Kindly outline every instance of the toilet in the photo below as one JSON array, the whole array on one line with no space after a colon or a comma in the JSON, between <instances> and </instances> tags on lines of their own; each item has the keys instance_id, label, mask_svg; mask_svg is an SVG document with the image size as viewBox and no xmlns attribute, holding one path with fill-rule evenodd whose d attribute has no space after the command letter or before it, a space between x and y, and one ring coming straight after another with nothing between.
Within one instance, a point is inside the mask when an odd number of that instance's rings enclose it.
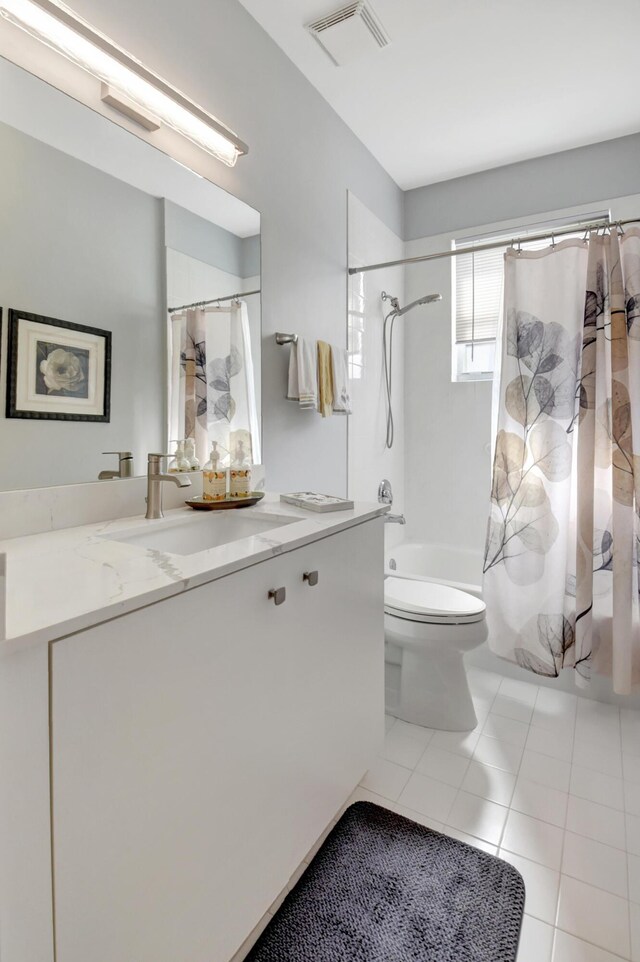
<instances>
[{"instance_id":1,"label":"toilet","mask_svg":"<svg viewBox=\"0 0 640 962\"><path fill-rule=\"evenodd\" d=\"M445 584L389 577L385 579L384 604L385 639L402 649L399 704L392 714L405 721L430 728L452 731L467 731L476 728L477 720L467 680L463 654L481 645L487 637L484 602L471 594Z\"/></svg>"}]
</instances>

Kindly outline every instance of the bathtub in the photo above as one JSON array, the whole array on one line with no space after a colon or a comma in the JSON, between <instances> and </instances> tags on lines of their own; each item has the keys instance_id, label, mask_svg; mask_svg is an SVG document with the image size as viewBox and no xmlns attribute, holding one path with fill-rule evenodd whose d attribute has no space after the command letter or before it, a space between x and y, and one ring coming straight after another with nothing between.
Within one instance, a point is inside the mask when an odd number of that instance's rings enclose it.
<instances>
[{"instance_id":1,"label":"bathtub","mask_svg":"<svg viewBox=\"0 0 640 962\"><path fill-rule=\"evenodd\" d=\"M468 549L436 544L405 542L391 548L385 552L385 575L405 579L444 583L469 593L477 597L482 597L482 553Z\"/></svg>"}]
</instances>

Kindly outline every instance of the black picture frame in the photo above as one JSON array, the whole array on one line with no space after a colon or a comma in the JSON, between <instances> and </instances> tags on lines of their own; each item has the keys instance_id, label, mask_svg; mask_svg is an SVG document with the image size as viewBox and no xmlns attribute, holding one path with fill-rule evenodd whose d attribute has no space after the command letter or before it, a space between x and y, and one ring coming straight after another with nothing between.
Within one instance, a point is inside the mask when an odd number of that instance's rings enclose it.
<instances>
[{"instance_id":1,"label":"black picture frame","mask_svg":"<svg viewBox=\"0 0 640 962\"><path fill-rule=\"evenodd\" d=\"M6 418L104 422L110 422L110 403L112 332L55 318L10 308L8 312L7 386L6 405ZM30 410L18 396L18 376L22 364L28 362L19 355L19 332L21 322L43 325L52 328L52 346L55 346L55 329L64 330L68 339L68 331L80 333L104 340L103 359L103 385L102 412L90 414L76 412L71 404L68 410ZM64 408L64 397L72 397L70 392L52 393L57 408ZM87 354L86 348L79 348L78 353Z\"/></svg>"}]
</instances>

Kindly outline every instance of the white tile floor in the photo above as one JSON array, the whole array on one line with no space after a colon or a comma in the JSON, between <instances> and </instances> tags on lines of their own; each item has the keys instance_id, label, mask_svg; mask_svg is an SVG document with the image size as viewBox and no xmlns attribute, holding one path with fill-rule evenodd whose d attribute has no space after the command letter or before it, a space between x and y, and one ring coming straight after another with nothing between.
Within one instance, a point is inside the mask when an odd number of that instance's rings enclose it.
<instances>
[{"instance_id":1,"label":"white tile floor","mask_svg":"<svg viewBox=\"0 0 640 962\"><path fill-rule=\"evenodd\" d=\"M469 733L434 732L388 717L384 751L343 808L360 799L367 799L507 860L521 872L526 886L525 912L518 962L640 962L640 711L629 711L472 668L468 674L478 718L478 729ZM231 962L241 962L287 894L299 879L334 823L334 819Z\"/></svg>"},{"instance_id":2,"label":"white tile floor","mask_svg":"<svg viewBox=\"0 0 640 962\"><path fill-rule=\"evenodd\" d=\"M384 751L352 797L368 799L506 859L522 873L527 893L519 962L640 962L640 711L625 710L472 668L469 677L479 722L476 732L457 734L430 731L388 717Z\"/></svg>"}]
</instances>

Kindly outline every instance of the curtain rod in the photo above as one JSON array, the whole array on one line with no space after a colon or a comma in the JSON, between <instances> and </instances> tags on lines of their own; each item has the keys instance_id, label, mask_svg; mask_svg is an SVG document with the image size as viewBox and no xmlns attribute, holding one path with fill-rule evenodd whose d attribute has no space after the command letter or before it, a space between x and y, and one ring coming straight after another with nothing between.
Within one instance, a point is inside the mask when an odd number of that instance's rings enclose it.
<instances>
[{"instance_id":1,"label":"curtain rod","mask_svg":"<svg viewBox=\"0 0 640 962\"><path fill-rule=\"evenodd\" d=\"M358 267L348 267L348 274L352 275L380 269L427 261L464 254L517 245L518 243L549 239L553 240L557 237L582 231L588 231L616 225L621 228L625 225L639 222L640 218L631 218L631 219L612 221L605 219L589 223L578 223L573 226L552 231L548 230L543 233L532 234L521 237L513 236L509 242L504 240L473 246L460 247L434 253Z\"/></svg>"},{"instance_id":2,"label":"curtain rod","mask_svg":"<svg viewBox=\"0 0 640 962\"><path fill-rule=\"evenodd\" d=\"M220 302L230 300L236 300L245 297L261 293L261 289L250 291L237 293L223 297L186 304L178 307L169 308L168 313L173 313L192 308L201 307Z\"/></svg>"}]
</instances>

